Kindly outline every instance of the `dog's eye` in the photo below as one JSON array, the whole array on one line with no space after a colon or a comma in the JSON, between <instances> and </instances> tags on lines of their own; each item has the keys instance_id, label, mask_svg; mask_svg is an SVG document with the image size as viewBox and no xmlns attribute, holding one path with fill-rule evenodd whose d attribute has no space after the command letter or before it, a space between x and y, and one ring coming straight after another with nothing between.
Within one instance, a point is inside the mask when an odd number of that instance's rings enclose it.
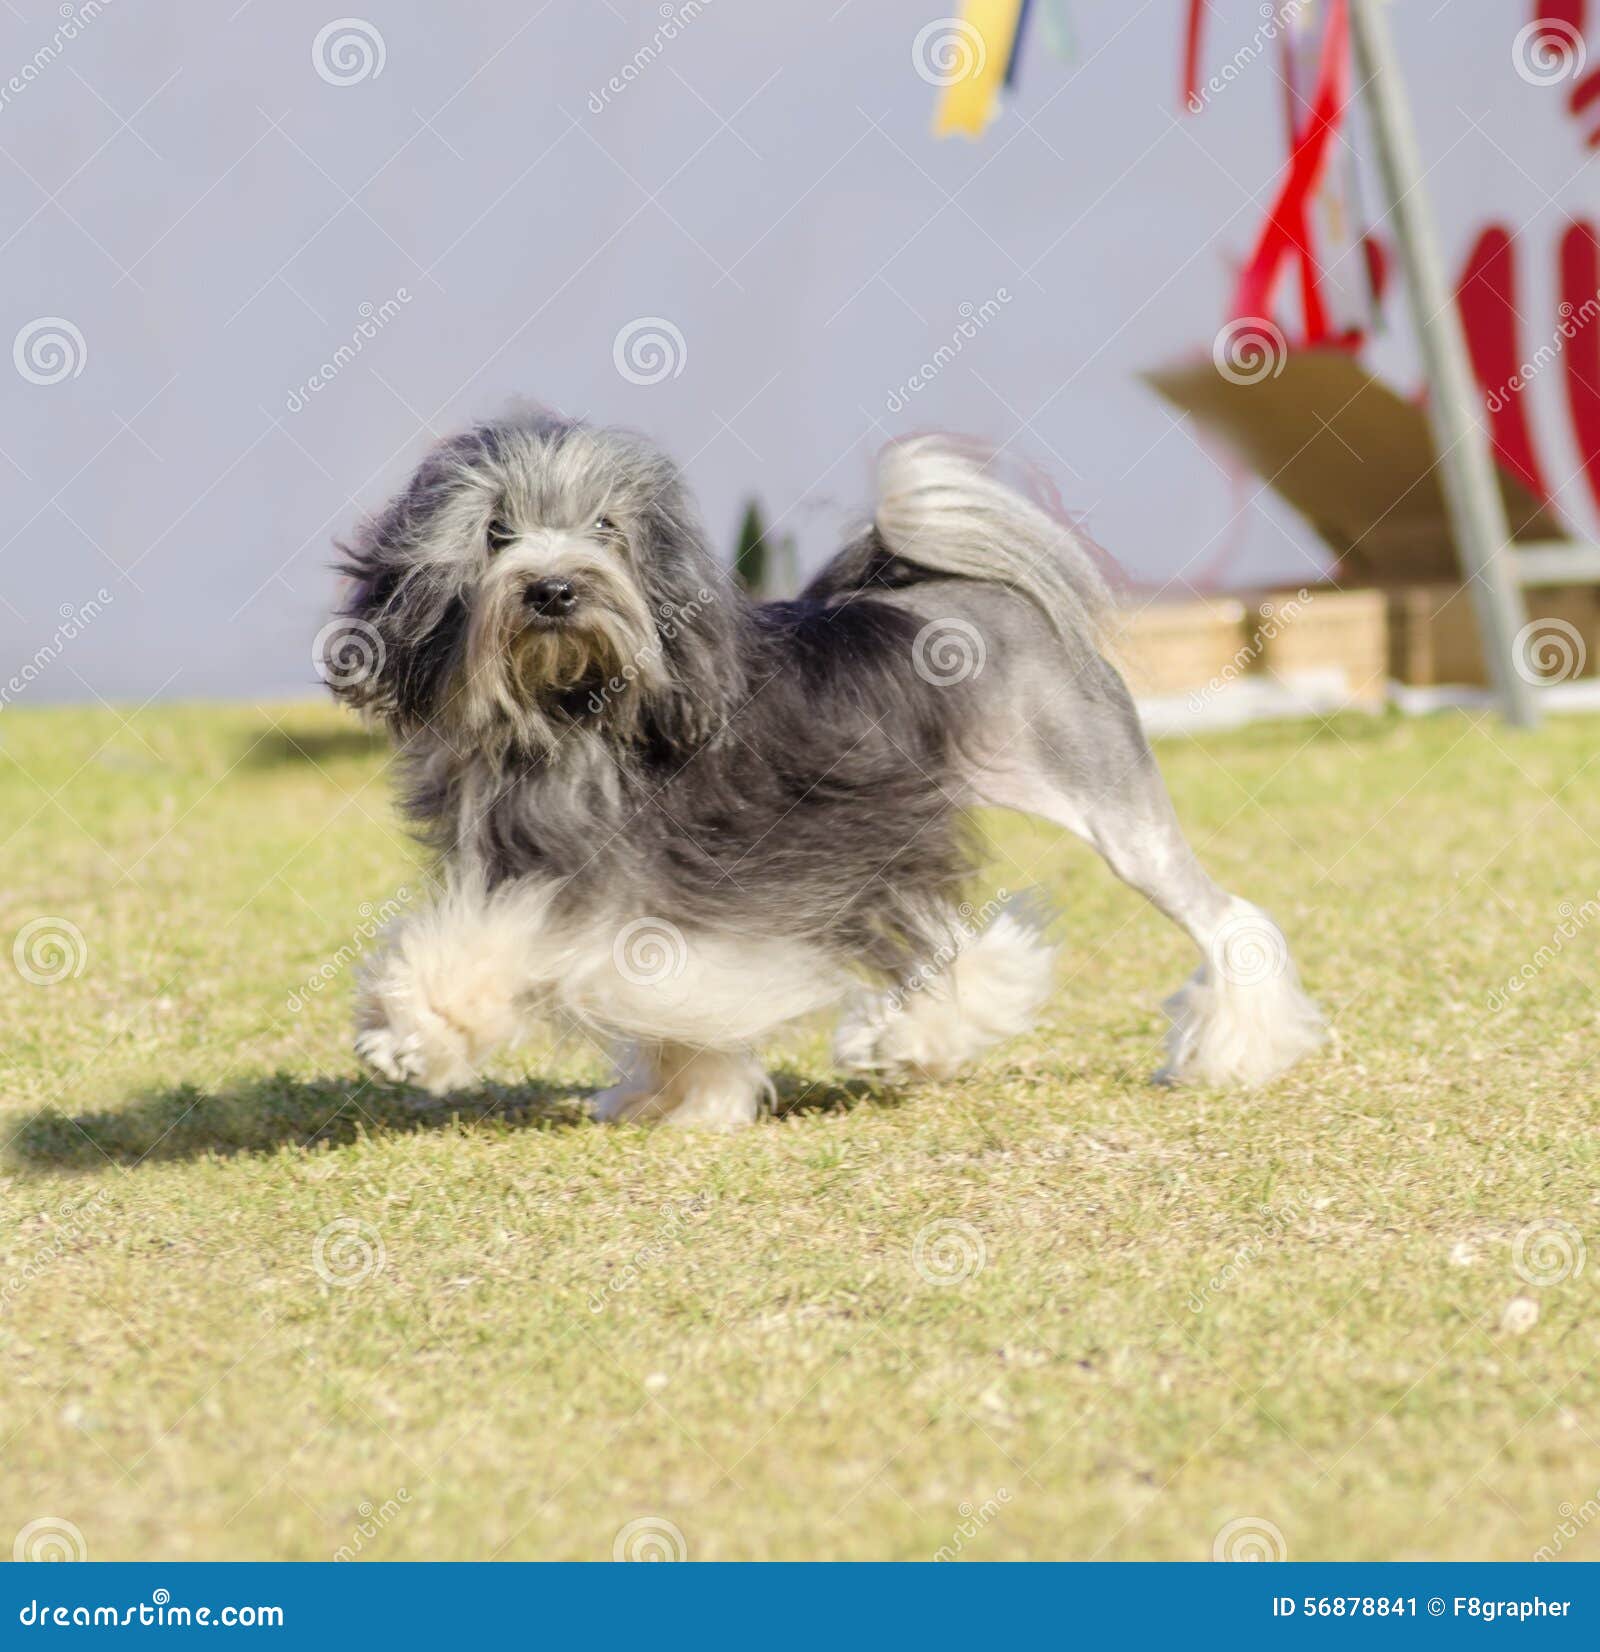
<instances>
[{"instance_id":1,"label":"dog's eye","mask_svg":"<svg viewBox=\"0 0 1600 1652\"><path fill-rule=\"evenodd\" d=\"M595 521L593 525L595 531L606 534L615 533L615 522L607 516L601 515Z\"/></svg>"},{"instance_id":2,"label":"dog's eye","mask_svg":"<svg viewBox=\"0 0 1600 1652\"><path fill-rule=\"evenodd\" d=\"M502 517L495 517L490 520L487 530L487 543L491 554L499 552L515 541L516 535Z\"/></svg>"}]
</instances>

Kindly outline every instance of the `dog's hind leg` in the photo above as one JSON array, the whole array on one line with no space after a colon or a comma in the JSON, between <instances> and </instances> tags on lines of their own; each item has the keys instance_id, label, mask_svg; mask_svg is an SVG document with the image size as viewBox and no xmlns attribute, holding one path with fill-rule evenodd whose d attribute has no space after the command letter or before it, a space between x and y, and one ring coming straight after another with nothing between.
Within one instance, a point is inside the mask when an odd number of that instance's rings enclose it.
<instances>
[{"instance_id":1,"label":"dog's hind leg","mask_svg":"<svg viewBox=\"0 0 1600 1652\"><path fill-rule=\"evenodd\" d=\"M763 1098L770 1100L773 1088L759 1062L746 1053L702 1049L674 1044L652 1043L629 1046L619 1062L623 1074L616 1085L593 1096L589 1104L591 1115L602 1122L660 1123L680 1127L725 1131L741 1129L756 1122Z\"/></svg>"},{"instance_id":2,"label":"dog's hind leg","mask_svg":"<svg viewBox=\"0 0 1600 1652\"><path fill-rule=\"evenodd\" d=\"M1282 932L1263 910L1219 887L1205 872L1185 838L1125 687L1112 667L1097 661L1045 704L1044 712L1020 725L1001 751L987 758L972 778L974 800L1039 815L1074 832L1094 846L1114 872L1187 932L1203 958L1194 976L1165 1006L1171 1021L1163 1080L1259 1085L1322 1042L1323 1017L1302 991Z\"/></svg>"}]
</instances>

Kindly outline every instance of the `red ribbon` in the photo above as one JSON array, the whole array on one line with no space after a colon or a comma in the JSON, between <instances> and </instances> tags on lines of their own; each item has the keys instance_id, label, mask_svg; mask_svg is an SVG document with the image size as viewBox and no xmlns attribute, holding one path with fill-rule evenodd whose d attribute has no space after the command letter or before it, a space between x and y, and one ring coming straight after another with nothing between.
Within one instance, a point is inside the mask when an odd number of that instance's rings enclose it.
<instances>
[{"instance_id":1,"label":"red ribbon","mask_svg":"<svg viewBox=\"0 0 1600 1652\"><path fill-rule=\"evenodd\" d=\"M1329 329L1326 309L1321 296L1310 209L1323 177L1349 94L1349 37L1347 0L1332 0L1310 113L1293 139L1289 161L1279 192L1254 248L1238 280L1231 309L1236 317L1270 317L1274 293L1290 259L1298 258L1306 344L1316 344L1328 339Z\"/></svg>"},{"instance_id":2,"label":"red ribbon","mask_svg":"<svg viewBox=\"0 0 1600 1652\"><path fill-rule=\"evenodd\" d=\"M1194 112L1201 106L1198 87L1202 23L1208 0L1190 0L1184 53L1183 92L1185 107Z\"/></svg>"}]
</instances>

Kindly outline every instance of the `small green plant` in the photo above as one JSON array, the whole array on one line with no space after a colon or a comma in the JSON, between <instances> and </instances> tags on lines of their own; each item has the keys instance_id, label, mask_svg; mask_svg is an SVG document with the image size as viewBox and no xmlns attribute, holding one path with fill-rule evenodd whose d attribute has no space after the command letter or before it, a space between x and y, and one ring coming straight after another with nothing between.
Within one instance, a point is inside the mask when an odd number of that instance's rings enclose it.
<instances>
[{"instance_id":1,"label":"small green plant","mask_svg":"<svg viewBox=\"0 0 1600 1652\"><path fill-rule=\"evenodd\" d=\"M741 586L755 596L770 599L788 594L794 590L797 550L793 535L773 536L768 532L759 500L752 497L748 502L738 532L733 561L734 574Z\"/></svg>"}]
</instances>

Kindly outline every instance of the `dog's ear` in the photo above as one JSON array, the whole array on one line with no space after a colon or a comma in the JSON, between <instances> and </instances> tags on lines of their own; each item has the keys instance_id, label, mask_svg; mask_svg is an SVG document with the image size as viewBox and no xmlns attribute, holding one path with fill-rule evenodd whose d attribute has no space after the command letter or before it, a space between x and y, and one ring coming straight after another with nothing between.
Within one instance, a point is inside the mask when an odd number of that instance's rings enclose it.
<instances>
[{"instance_id":1,"label":"dog's ear","mask_svg":"<svg viewBox=\"0 0 1600 1652\"><path fill-rule=\"evenodd\" d=\"M350 542L338 544L346 587L340 610L319 634L316 667L335 697L362 714L385 722L402 737L427 724L440 708L464 649L468 610L459 585L460 548L450 542L473 530L474 508L464 497L462 455L447 443L427 458L406 489L376 516L364 520Z\"/></svg>"}]
</instances>

